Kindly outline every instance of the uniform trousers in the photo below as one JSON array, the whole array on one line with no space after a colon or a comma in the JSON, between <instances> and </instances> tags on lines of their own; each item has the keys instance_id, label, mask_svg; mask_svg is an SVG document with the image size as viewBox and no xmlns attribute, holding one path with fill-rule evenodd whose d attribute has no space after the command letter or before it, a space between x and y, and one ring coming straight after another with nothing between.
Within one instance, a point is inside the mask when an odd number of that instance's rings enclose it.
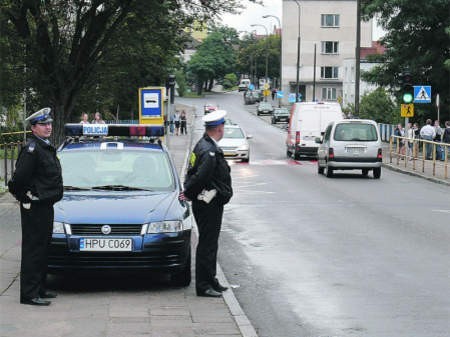
<instances>
[{"instance_id":1,"label":"uniform trousers","mask_svg":"<svg viewBox=\"0 0 450 337\"><path fill-rule=\"evenodd\" d=\"M54 209L52 203L36 203L31 205L30 209L25 209L21 203L20 209L21 213L22 237L22 248L21 269L20 288L21 300L26 300L39 297L39 294L45 292L45 281L47 273L48 250L53 230Z\"/></svg>"},{"instance_id":2,"label":"uniform trousers","mask_svg":"<svg viewBox=\"0 0 450 337\"><path fill-rule=\"evenodd\" d=\"M196 289L197 293L202 292L211 287L217 282L216 275L216 269L218 246L218 242L221 226L224 206L215 198L208 204L196 200L192 202L194 216L196 221L199 233L198 243L196 253Z\"/></svg>"}]
</instances>

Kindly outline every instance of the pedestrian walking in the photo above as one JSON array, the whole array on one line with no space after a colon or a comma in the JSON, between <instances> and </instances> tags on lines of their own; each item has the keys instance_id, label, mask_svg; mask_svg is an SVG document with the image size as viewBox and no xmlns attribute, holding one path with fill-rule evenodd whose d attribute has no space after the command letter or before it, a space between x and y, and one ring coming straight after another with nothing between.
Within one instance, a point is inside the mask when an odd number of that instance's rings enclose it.
<instances>
[{"instance_id":1,"label":"pedestrian walking","mask_svg":"<svg viewBox=\"0 0 450 337\"><path fill-rule=\"evenodd\" d=\"M223 136L226 111L222 110L216 110L206 115L202 118L205 123L205 133L195 146L190 156L189 165L184 185L184 196L192 201L192 207L199 233L199 238L196 253L196 292L198 296L211 297L220 297L227 288L220 284L216 277L216 271L218 243L222 220L224 205L228 203L233 194L230 168L224 157L223 151L219 148L218 143Z\"/></svg>"},{"instance_id":2,"label":"pedestrian walking","mask_svg":"<svg viewBox=\"0 0 450 337\"><path fill-rule=\"evenodd\" d=\"M60 164L56 154L56 150L49 141L52 130L52 119L50 115L50 108L45 108L30 115L26 120L30 123L32 134L21 151L16 163L16 168L12 178L8 183L9 190L20 203L22 234L22 252L20 282L20 303L41 306L48 306L51 302L45 299L55 298L56 294L47 290L45 283L47 272L47 263L48 249L52 235L54 215L53 204L61 199L63 195L63 184Z\"/></svg>"},{"instance_id":3,"label":"pedestrian walking","mask_svg":"<svg viewBox=\"0 0 450 337\"><path fill-rule=\"evenodd\" d=\"M432 123L431 119L427 119L426 121L426 125L422 127L420 131L420 138L428 141L432 141L434 138L436 134L434 127L430 124ZM432 158L432 144L428 142L426 142L426 159L431 160Z\"/></svg>"},{"instance_id":4,"label":"pedestrian walking","mask_svg":"<svg viewBox=\"0 0 450 337\"><path fill-rule=\"evenodd\" d=\"M405 155L405 141L403 137L405 136L405 132L402 126L402 124L398 124L394 131L394 136L396 136L395 141L396 146L398 143L398 154L401 155L401 159L403 160Z\"/></svg>"},{"instance_id":5,"label":"pedestrian walking","mask_svg":"<svg viewBox=\"0 0 450 337\"><path fill-rule=\"evenodd\" d=\"M185 110L182 110L180 116L180 130L181 134L187 134L187 118Z\"/></svg>"},{"instance_id":6,"label":"pedestrian walking","mask_svg":"<svg viewBox=\"0 0 450 337\"><path fill-rule=\"evenodd\" d=\"M179 135L180 125L180 112L177 110L174 115L175 130L175 134L178 136Z\"/></svg>"},{"instance_id":7,"label":"pedestrian walking","mask_svg":"<svg viewBox=\"0 0 450 337\"><path fill-rule=\"evenodd\" d=\"M413 123L408 123L407 126L406 134L407 140L407 155L412 161L413 155L413 146L414 142L415 134L412 124Z\"/></svg>"},{"instance_id":8,"label":"pedestrian walking","mask_svg":"<svg viewBox=\"0 0 450 337\"><path fill-rule=\"evenodd\" d=\"M435 136L433 140L438 143L440 143L442 142L443 130L440 126L440 122L439 120L435 120L434 125L435 132ZM436 145L436 159L440 160L444 160L444 154L443 147L440 145Z\"/></svg>"}]
</instances>

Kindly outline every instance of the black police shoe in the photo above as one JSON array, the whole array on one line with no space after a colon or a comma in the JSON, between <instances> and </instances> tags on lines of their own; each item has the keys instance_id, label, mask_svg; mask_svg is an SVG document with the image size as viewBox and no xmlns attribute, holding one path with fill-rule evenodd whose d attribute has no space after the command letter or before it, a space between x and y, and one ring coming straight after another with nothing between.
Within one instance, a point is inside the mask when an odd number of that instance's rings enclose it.
<instances>
[{"instance_id":1,"label":"black police shoe","mask_svg":"<svg viewBox=\"0 0 450 337\"><path fill-rule=\"evenodd\" d=\"M40 295L39 293L40 298L46 299L51 298L55 298L57 297L57 293L49 291L43 291L45 292L40 292Z\"/></svg>"},{"instance_id":2,"label":"black police shoe","mask_svg":"<svg viewBox=\"0 0 450 337\"><path fill-rule=\"evenodd\" d=\"M205 290L201 291L197 291L197 296L204 297L215 297L217 298L222 296L222 294L221 293L217 291L212 288L208 288Z\"/></svg>"},{"instance_id":3,"label":"black police shoe","mask_svg":"<svg viewBox=\"0 0 450 337\"><path fill-rule=\"evenodd\" d=\"M228 287L221 285L216 279L216 281L212 286L213 289L218 292L223 292L227 290L228 288Z\"/></svg>"},{"instance_id":4,"label":"black police shoe","mask_svg":"<svg viewBox=\"0 0 450 337\"><path fill-rule=\"evenodd\" d=\"M21 299L20 303L23 304L33 305L40 306L47 306L51 304L51 302L43 299L39 297L35 297L37 298L27 299Z\"/></svg>"}]
</instances>

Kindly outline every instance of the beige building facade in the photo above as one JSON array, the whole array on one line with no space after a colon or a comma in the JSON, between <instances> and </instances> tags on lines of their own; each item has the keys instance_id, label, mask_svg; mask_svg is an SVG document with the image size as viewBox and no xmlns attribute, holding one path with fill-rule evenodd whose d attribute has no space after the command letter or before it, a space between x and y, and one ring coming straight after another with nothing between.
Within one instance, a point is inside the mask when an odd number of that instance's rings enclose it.
<instances>
[{"instance_id":1,"label":"beige building facade","mask_svg":"<svg viewBox=\"0 0 450 337\"><path fill-rule=\"evenodd\" d=\"M344 68L344 60L355 58L356 40L356 0L336 0L332 1L312 0L283 0L282 23L282 90L284 94L283 103L288 103L289 93L295 93L297 80L297 55L300 55L299 62L299 90L302 101L342 101L343 96ZM361 22L361 47L370 47L372 43L372 22ZM298 44L298 37L300 37L300 53L297 52Z\"/></svg>"}]
</instances>

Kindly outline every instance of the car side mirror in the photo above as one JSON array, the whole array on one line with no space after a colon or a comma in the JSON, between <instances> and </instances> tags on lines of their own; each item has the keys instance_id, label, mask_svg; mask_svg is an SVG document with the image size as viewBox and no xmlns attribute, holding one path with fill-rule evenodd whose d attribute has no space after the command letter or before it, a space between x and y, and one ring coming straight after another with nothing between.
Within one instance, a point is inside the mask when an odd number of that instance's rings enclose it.
<instances>
[{"instance_id":1,"label":"car side mirror","mask_svg":"<svg viewBox=\"0 0 450 337\"><path fill-rule=\"evenodd\" d=\"M254 137L251 135L247 135L246 137L247 139L251 139Z\"/></svg>"}]
</instances>

